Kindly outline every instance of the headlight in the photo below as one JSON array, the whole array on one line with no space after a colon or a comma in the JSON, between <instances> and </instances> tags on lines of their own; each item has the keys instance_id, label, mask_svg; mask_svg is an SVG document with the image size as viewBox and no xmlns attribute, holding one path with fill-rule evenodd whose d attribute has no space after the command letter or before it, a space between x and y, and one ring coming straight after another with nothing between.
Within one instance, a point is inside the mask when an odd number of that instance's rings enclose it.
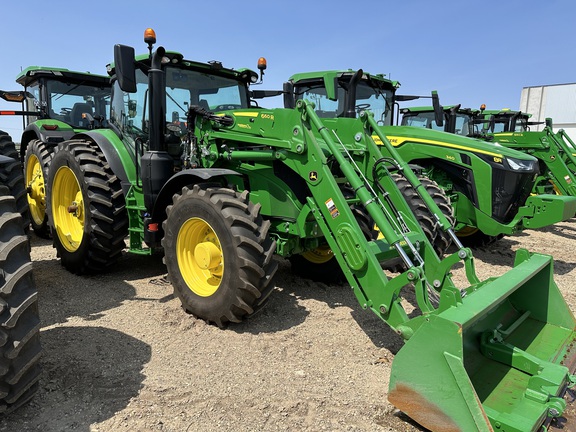
<instances>
[{"instance_id":1,"label":"headlight","mask_svg":"<svg viewBox=\"0 0 576 432\"><path fill-rule=\"evenodd\" d=\"M527 160L508 157L506 159L511 169L517 171L536 171L536 165L537 161L533 160Z\"/></svg>"}]
</instances>

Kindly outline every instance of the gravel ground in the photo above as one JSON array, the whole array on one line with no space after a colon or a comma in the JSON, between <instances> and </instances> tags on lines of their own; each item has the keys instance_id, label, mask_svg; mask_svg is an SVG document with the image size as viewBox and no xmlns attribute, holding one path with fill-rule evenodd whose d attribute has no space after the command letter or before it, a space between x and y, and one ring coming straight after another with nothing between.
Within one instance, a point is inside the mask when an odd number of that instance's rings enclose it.
<instances>
[{"instance_id":1,"label":"gravel ground","mask_svg":"<svg viewBox=\"0 0 576 432\"><path fill-rule=\"evenodd\" d=\"M221 330L184 313L164 278L165 269L159 258L126 254L113 272L93 277L75 277L61 267L50 242L33 237L32 244L35 277L40 293L40 308L42 321L43 375L39 392L31 403L0 421L0 431L286 431L416 431L423 430L387 402L387 390L391 364L395 354L402 346L402 340L372 313L361 310L348 285L328 286L294 277L287 261L281 260L276 289L266 308L246 322ZM489 249L475 251L477 272L482 279L503 273L512 266L514 251L521 247L537 252L552 254L555 258L555 279L571 308L575 310L576 257L573 253L576 225L574 221L504 239Z\"/></svg>"}]
</instances>

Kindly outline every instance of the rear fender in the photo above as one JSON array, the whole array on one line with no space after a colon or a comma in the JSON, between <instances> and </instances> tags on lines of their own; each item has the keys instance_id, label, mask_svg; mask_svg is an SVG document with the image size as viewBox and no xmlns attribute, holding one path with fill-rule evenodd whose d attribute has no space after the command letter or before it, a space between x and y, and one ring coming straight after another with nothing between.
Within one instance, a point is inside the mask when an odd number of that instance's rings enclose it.
<instances>
[{"instance_id":1,"label":"rear fender","mask_svg":"<svg viewBox=\"0 0 576 432\"><path fill-rule=\"evenodd\" d=\"M20 150L21 159L23 162L28 143L34 139L38 139L50 147L54 147L60 142L71 139L74 136L75 132L68 124L54 120L41 120L30 124L26 127L22 135ZM59 127L55 130L47 130L42 128L42 124L56 125Z\"/></svg>"},{"instance_id":2,"label":"rear fender","mask_svg":"<svg viewBox=\"0 0 576 432\"><path fill-rule=\"evenodd\" d=\"M130 160L130 167L126 167L122 160L118 151L117 146L120 146L120 148L125 149L124 145L119 138L117 143L113 143L110 138L97 131L88 131L76 135L74 138L85 139L95 142L103 153L107 162L114 173L121 181L123 193L126 196L131 184L135 179L130 177L135 177L135 167L133 161L133 154Z\"/></svg>"}]
</instances>

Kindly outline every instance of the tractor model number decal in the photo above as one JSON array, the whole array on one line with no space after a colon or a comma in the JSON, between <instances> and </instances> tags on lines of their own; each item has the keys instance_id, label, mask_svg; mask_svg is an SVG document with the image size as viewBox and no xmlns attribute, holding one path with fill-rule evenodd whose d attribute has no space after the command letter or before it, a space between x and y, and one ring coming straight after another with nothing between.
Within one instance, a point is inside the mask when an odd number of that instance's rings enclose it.
<instances>
[{"instance_id":1,"label":"tractor model number decal","mask_svg":"<svg viewBox=\"0 0 576 432\"><path fill-rule=\"evenodd\" d=\"M453 161L456 161L456 157L450 155L446 155L446 159Z\"/></svg>"},{"instance_id":2,"label":"tractor model number decal","mask_svg":"<svg viewBox=\"0 0 576 432\"><path fill-rule=\"evenodd\" d=\"M333 219L334 219L339 216L339 212L333 200L330 197L325 203Z\"/></svg>"},{"instance_id":3,"label":"tractor model number decal","mask_svg":"<svg viewBox=\"0 0 576 432\"><path fill-rule=\"evenodd\" d=\"M493 159L495 163L502 163L503 161L503 159L499 157L494 157Z\"/></svg>"},{"instance_id":4,"label":"tractor model number decal","mask_svg":"<svg viewBox=\"0 0 576 432\"><path fill-rule=\"evenodd\" d=\"M269 113L262 113L260 117L263 119L267 119L274 120L274 115Z\"/></svg>"}]
</instances>

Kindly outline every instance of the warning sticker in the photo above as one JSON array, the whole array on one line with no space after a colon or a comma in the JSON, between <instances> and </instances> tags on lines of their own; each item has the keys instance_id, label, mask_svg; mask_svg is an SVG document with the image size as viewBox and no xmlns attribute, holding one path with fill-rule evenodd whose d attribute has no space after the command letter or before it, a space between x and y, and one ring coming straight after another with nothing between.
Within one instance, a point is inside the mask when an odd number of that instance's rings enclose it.
<instances>
[{"instance_id":1,"label":"warning sticker","mask_svg":"<svg viewBox=\"0 0 576 432\"><path fill-rule=\"evenodd\" d=\"M333 219L339 216L339 212L333 200L330 197L325 203Z\"/></svg>"}]
</instances>

